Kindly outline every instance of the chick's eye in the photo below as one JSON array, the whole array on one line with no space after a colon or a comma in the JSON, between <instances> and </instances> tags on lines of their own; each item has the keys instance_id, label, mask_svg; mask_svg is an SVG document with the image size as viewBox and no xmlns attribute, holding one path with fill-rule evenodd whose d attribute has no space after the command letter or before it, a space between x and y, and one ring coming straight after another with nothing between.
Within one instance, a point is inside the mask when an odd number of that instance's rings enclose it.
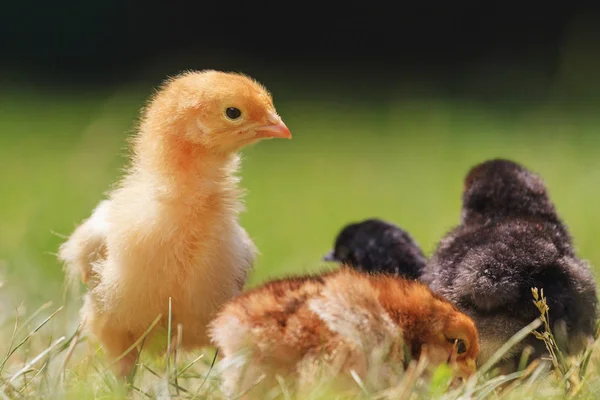
<instances>
[{"instance_id":1,"label":"chick's eye","mask_svg":"<svg viewBox=\"0 0 600 400\"><path fill-rule=\"evenodd\" d=\"M237 119L241 117L241 110L235 107L227 107L225 111L226 116L230 119L234 119L233 120Z\"/></svg>"},{"instance_id":2,"label":"chick's eye","mask_svg":"<svg viewBox=\"0 0 600 400\"><path fill-rule=\"evenodd\" d=\"M462 354L466 353L467 349L466 343L461 339L448 339L448 341L452 343L456 346L457 352L458 354Z\"/></svg>"}]
</instances>

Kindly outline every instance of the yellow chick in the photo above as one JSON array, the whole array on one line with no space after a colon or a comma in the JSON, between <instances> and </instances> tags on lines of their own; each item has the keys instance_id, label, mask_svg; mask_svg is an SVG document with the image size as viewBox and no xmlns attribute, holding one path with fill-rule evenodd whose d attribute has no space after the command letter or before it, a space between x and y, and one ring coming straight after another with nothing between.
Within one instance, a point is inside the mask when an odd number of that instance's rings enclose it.
<instances>
[{"instance_id":1,"label":"yellow chick","mask_svg":"<svg viewBox=\"0 0 600 400\"><path fill-rule=\"evenodd\" d=\"M240 293L255 258L256 248L246 232L239 224L238 215L243 209L237 175L240 159L236 151L245 146L267 138L291 138L291 133L276 111L270 94L261 84L241 74L205 70L198 72L187 72L169 80L155 94L142 114L141 123L132 143L131 165L118 185L59 249L59 256L71 281L78 276L89 286L81 312L91 333L101 341L109 357L114 359L126 351L149 327L158 316L163 315L154 333L166 326L170 297L172 301L172 326L182 325L183 338L181 345L186 349L209 345L206 327L220 305ZM133 350L116 364L116 372L120 377L130 374L138 355Z\"/></svg>"}]
</instances>

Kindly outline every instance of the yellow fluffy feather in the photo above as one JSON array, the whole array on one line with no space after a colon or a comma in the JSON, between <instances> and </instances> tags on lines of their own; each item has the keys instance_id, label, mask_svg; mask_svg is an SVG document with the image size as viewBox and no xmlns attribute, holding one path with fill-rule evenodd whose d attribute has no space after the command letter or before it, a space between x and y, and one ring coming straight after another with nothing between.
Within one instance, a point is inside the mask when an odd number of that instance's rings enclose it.
<instances>
[{"instance_id":1,"label":"yellow fluffy feather","mask_svg":"<svg viewBox=\"0 0 600 400\"><path fill-rule=\"evenodd\" d=\"M246 232L238 223L238 215L243 209L238 182L239 157L236 152L242 147L266 138L291 138L291 134L275 110L270 94L257 82L243 75L209 70L185 73L168 81L154 96L144 111L138 131L133 141L131 165L117 186L59 249L59 259L63 261L68 277L79 276L89 287L81 313L93 335L99 339L110 357L115 358L131 346L159 315L163 316L159 328L167 324L169 298L172 298L172 324L183 328L183 348L208 345L206 327L219 306L240 292L255 258L256 248ZM122 377L130 372L137 355L132 351L117 364L117 373Z\"/></svg>"}]
</instances>

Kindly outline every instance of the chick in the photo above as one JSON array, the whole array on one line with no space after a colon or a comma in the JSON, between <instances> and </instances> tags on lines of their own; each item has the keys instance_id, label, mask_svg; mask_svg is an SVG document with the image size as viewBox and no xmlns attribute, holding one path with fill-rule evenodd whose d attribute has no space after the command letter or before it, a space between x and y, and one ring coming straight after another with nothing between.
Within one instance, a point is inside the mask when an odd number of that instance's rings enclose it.
<instances>
[{"instance_id":1,"label":"chick","mask_svg":"<svg viewBox=\"0 0 600 400\"><path fill-rule=\"evenodd\" d=\"M570 354L576 354L585 346L594 329L596 318L597 298L594 280L586 263L576 257L568 230L559 217L541 178L515 162L501 159L496 159L481 163L470 170L465 180L461 223L443 238L427 266L421 279L435 291L451 301L474 320L478 328L481 341L481 350L478 361L484 362L492 356L512 335L541 315L534 304L531 289L535 287L543 289L548 302L551 326L562 350ZM513 369L524 346L529 345L534 349L533 358L546 354L545 344L532 335L505 355L503 365L506 370Z\"/></svg>"},{"instance_id":2,"label":"chick","mask_svg":"<svg viewBox=\"0 0 600 400\"><path fill-rule=\"evenodd\" d=\"M120 356L139 338L158 316L162 315L157 331L167 323L170 297L172 300L172 326L182 325L184 349L207 345L206 325L213 317L218 307L241 291L257 251L251 239L238 222L238 215L243 209L237 173L240 159L237 150L264 138L291 138L290 131L276 112L269 92L257 82L240 74L206 70L198 72L187 72L168 80L153 97L144 111L132 145L131 165L117 186L60 248L59 255L69 276L79 276L89 287L81 312L92 334L99 338L111 359ZM131 371L137 354L133 351L117 363L116 373L122 377Z\"/></svg>"},{"instance_id":3,"label":"chick","mask_svg":"<svg viewBox=\"0 0 600 400\"><path fill-rule=\"evenodd\" d=\"M360 222L349 224L342 229L336 238L334 248L324 257L324 261L332 261L349 265L359 270L368 272L394 274L411 279L419 279L427 260L421 249L409 233L396 225L379 219L372 218Z\"/></svg>"},{"instance_id":4,"label":"chick","mask_svg":"<svg viewBox=\"0 0 600 400\"><path fill-rule=\"evenodd\" d=\"M473 372L478 351L478 335L473 321L440 296L435 294L422 283L382 274L367 274L345 267L320 275L296 277L272 281L249 291L228 302L210 324L211 337L223 356L222 364L223 390L227 395L234 395L247 388L261 373L271 379L275 373L284 376L296 376L301 384L310 384L320 363L345 375L352 369L364 378L372 361L371 356L384 349L380 361L393 365L405 365L407 359L403 350L405 345L410 357L417 358L425 354L433 367L449 361L457 368L459 376L466 376Z\"/></svg>"}]
</instances>

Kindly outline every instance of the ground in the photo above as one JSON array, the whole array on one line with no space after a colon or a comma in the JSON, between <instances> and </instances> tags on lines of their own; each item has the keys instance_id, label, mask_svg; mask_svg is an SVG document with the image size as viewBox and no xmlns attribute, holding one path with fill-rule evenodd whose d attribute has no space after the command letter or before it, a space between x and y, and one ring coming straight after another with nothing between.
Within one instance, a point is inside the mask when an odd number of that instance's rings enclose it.
<instances>
[{"instance_id":1,"label":"ground","mask_svg":"<svg viewBox=\"0 0 600 400\"><path fill-rule=\"evenodd\" d=\"M469 167L490 157L509 157L542 174L559 211L574 236L579 255L600 267L600 211L600 157L599 114L553 101L487 105L463 99L390 99L374 102L346 99L342 102L334 95L295 100L294 93L274 94L276 106L293 133L293 141L271 140L245 150L241 184L248 189L242 223L262 251L248 286L286 274L320 270L330 267L319 260L330 248L341 225L374 216L392 221L409 230L429 256L441 236L458 222L462 180ZM18 91L0 95L0 227L1 327L0 354L24 342L1 366L0 383L8 397L52 398L121 398L126 393L113 382L100 350L82 336L63 367L71 337L76 331L79 298L63 291L61 267L53 254L63 239L81 219L85 218L119 175L127 154L126 139L149 90L135 89L89 95ZM214 353L210 350L182 375L181 370L202 353L179 356L179 386L198 391L199 398L217 398L218 375L213 370L206 378ZM561 398L564 394L560 381L539 371L521 378L517 387L504 395L516 398ZM147 394L160 389L167 366L164 359L147 359L132 384ZM596 371L600 356L595 352L579 395L591 397L600 386ZM445 390L445 371L441 371L426 393L434 398ZM483 396L497 382L481 376L473 396ZM60 307L64 307L34 334L27 335ZM368 388L357 385L356 395L367 398ZM20 328L13 334L17 313ZM132 388L132 396L147 397ZM285 393L283 384L272 393ZM319 398L335 398L322 392ZM52 347L64 335L65 339Z\"/></svg>"}]
</instances>

